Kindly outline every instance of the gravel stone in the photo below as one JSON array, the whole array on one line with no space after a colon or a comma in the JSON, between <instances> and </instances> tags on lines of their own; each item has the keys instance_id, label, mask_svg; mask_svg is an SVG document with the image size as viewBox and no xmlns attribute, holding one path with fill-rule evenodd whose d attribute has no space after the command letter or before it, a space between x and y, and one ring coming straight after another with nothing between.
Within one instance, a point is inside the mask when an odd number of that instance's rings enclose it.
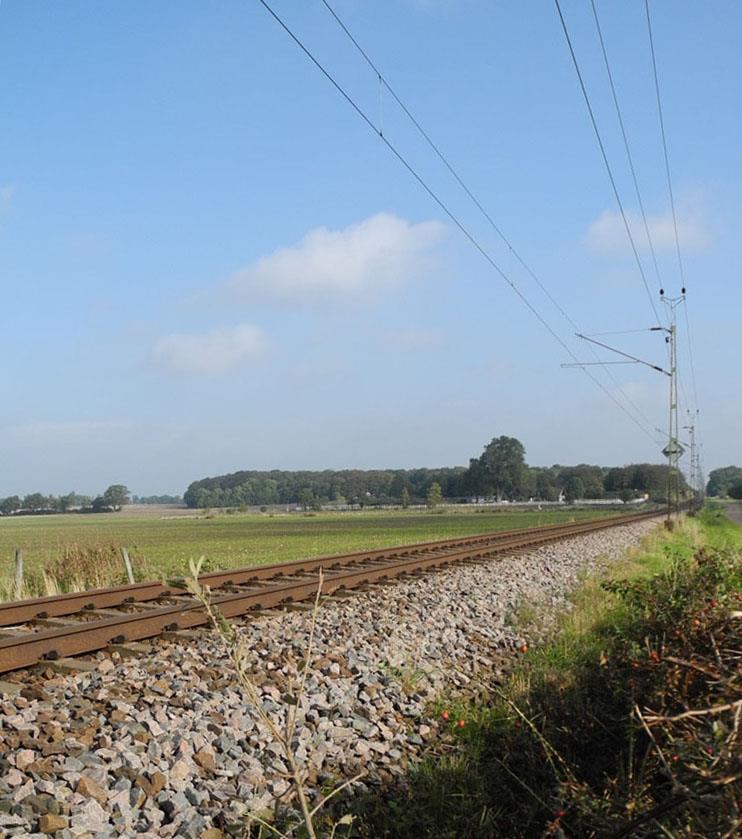
<instances>
[{"instance_id":1,"label":"gravel stone","mask_svg":"<svg viewBox=\"0 0 742 839\"><path fill-rule=\"evenodd\" d=\"M94 836L184 837L191 839L240 834L240 823L246 811L265 811L289 791L284 755L231 676L220 641L210 632L186 644L160 641L151 655L138 658L101 657L94 670L72 674L58 674L37 685L30 676L20 693L0 693L0 836L42 836L56 832L61 839ZM297 709L296 759L307 770L310 797L317 798L323 785L367 770L354 787L359 794L400 775L440 733L444 724L428 715L431 702L442 693L466 689L480 672L500 678L525 646L543 641L553 626L553 616L569 607L568 595L582 574L619 558L657 525L642 521L545 546L522 555L454 567L347 597L327 599L318 615L314 649L303 698ZM254 654L254 678L263 704L280 730L285 722L284 696L303 664L312 614L298 610L242 624L237 628ZM534 627L517 628L513 618L524 603L544 614Z\"/></svg>"}]
</instances>

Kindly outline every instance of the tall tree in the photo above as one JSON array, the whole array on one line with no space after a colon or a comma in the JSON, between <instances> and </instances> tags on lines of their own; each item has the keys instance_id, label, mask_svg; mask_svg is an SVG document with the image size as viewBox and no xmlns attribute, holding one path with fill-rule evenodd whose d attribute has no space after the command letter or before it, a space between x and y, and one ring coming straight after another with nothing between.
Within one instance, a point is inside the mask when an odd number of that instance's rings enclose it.
<instances>
[{"instance_id":1,"label":"tall tree","mask_svg":"<svg viewBox=\"0 0 742 839\"><path fill-rule=\"evenodd\" d=\"M534 490L536 495L540 500L547 501L555 501L558 497L558 491L554 477L549 470L543 469L537 471L535 478L535 485Z\"/></svg>"},{"instance_id":2,"label":"tall tree","mask_svg":"<svg viewBox=\"0 0 742 839\"><path fill-rule=\"evenodd\" d=\"M442 501L442 492L440 484L434 481L431 485L427 494L427 504L428 508L433 509L437 507Z\"/></svg>"},{"instance_id":3,"label":"tall tree","mask_svg":"<svg viewBox=\"0 0 742 839\"><path fill-rule=\"evenodd\" d=\"M20 509L22 505L21 499L16 495L7 497L0 502L0 514L9 515Z\"/></svg>"},{"instance_id":4,"label":"tall tree","mask_svg":"<svg viewBox=\"0 0 742 839\"><path fill-rule=\"evenodd\" d=\"M103 501L104 505L119 510L125 505L130 502L130 494L128 488L123 485L110 485L103 494Z\"/></svg>"},{"instance_id":5,"label":"tall tree","mask_svg":"<svg viewBox=\"0 0 742 839\"><path fill-rule=\"evenodd\" d=\"M314 495L312 491L308 487L304 487L299 491L298 496L298 501L302 506L302 508L306 511L313 502L314 500Z\"/></svg>"},{"instance_id":6,"label":"tall tree","mask_svg":"<svg viewBox=\"0 0 742 839\"><path fill-rule=\"evenodd\" d=\"M573 475L566 482L564 491L565 493L565 499L568 504L573 504L577 499L584 498L585 492L585 486L583 481L580 477Z\"/></svg>"},{"instance_id":7,"label":"tall tree","mask_svg":"<svg viewBox=\"0 0 742 839\"><path fill-rule=\"evenodd\" d=\"M23 508L27 510L36 511L45 509L48 505L48 499L40 493L33 493L25 496L23 500Z\"/></svg>"},{"instance_id":8,"label":"tall tree","mask_svg":"<svg viewBox=\"0 0 742 839\"><path fill-rule=\"evenodd\" d=\"M479 482L485 493L495 495L498 501L505 499L514 499L522 496L526 483L525 449L520 441L513 437L501 436L492 440L485 448L479 459Z\"/></svg>"}]
</instances>

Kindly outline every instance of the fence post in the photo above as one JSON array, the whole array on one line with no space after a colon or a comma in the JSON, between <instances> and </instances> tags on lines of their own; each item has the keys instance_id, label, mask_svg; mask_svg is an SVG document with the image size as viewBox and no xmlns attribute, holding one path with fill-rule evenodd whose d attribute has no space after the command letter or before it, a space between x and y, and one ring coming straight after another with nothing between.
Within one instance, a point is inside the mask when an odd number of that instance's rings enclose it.
<instances>
[{"instance_id":1,"label":"fence post","mask_svg":"<svg viewBox=\"0 0 742 839\"><path fill-rule=\"evenodd\" d=\"M125 567L128 581L132 585L135 581L131 561L129 556L128 551L125 547L121 547L120 552L124 562Z\"/></svg>"},{"instance_id":2,"label":"fence post","mask_svg":"<svg viewBox=\"0 0 742 839\"><path fill-rule=\"evenodd\" d=\"M22 599L24 591L23 551L22 549L17 548L15 552L15 592L14 590L15 599L19 600Z\"/></svg>"}]
</instances>

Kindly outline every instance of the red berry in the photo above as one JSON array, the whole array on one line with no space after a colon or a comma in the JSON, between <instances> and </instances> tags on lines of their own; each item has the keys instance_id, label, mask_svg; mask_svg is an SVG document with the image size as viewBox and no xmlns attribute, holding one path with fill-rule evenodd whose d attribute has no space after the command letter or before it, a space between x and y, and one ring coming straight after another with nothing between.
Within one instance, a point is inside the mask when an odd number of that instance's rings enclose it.
<instances>
[{"instance_id":1,"label":"red berry","mask_svg":"<svg viewBox=\"0 0 742 839\"><path fill-rule=\"evenodd\" d=\"M443 711L441 714L441 718L446 721L449 719L449 712L447 711Z\"/></svg>"},{"instance_id":2,"label":"red berry","mask_svg":"<svg viewBox=\"0 0 742 839\"><path fill-rule=\"evenodd\" d=\"M459 728L461 728L465 727L466 722L462 719L460 719L457 724Z\"/></svg>"}]
</instances>

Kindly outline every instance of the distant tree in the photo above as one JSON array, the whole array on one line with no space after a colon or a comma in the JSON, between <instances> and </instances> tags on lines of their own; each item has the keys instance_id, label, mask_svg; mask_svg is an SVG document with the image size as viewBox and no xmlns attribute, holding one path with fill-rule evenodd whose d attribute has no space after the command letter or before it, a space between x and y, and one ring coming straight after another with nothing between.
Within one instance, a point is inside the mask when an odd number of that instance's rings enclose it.
<instances>
[{"instance_id":1,"label":"distant tree","mask_svg":"<svg viewBox=\"0 0 742 839\"><path fill-rule=\"evenodd\" d=\"M111 507L115 510L120 510L122 507L130 502L130 494L128 488L123 485L111 485L106 490L103 495L104 506Z\"/></svg>"},{"instance_id":2,"label":"distant tree","mask_svg":"<svg viewBox=\"0 0 742 839\"><path fill-rule=\"evenodd\" d=\"M73 507L78 506L78 497L74 491L73 492L60 496L58 500L58 507L61 512L66 512Z\"/></svg>"},{"instance_id":3,"label":"distant tree","mask_svg":"<svg viewBox=\"0 0 742 839\"><path fill-rule=\"evenodd\" d=\"M24 497L21 508L32 511L36 511L46 509L48 504L48 499L40 493L32 493Z\"/></svg>"},{"instance_id":4,"label":"distant tree","mask_svg":"<svg viewBox=\"0 0 742 839\"><path fill-rule=\"evenodd\" d=\"M109 508L104 499L104 497L99 495L93 499L91 506L92 512L97 513L104 512L109 509Z\"/></svg>"},{"instance_id":5,"label":"distant tree","mask_svg":"<svg viewBox=\"0 0 742 839\"><path fill-rule=\"evenodd\" d=\"M20 498L16 495L7 497L0 502L0 514L9 515L21 509L22 503Z\"/></svg>"},{"instance_id":6,"label":"distant tree","mask_svg":"<svg viewBox=\"0 0 742 839\"><path fill-rule=\"evenodd\" d=\"M402 495L406 487L405 478L400 474L395 474L390 483L389 488L389 494L391 498L401 499Z\"/></svg>"},{"instance_id":7,"label":"distant tree","mask_svg":"<svg viewBox=\"0 0 742 839\"><path fill-rule=\"evenodd\" d=\"M712 470L709 474L709 478L706 490L708 496L724 496L730 493L731 486L742 480L742 468L735 466L728 466Z\"/></svg>"},{"instance_id":8,"label":"distant tree","mask_svg":"<svg viewBox=\"0 0 742 839\"><path fill-rule=\"evenodd\" d=\"M585 487L582 479L576 476L572 476L567 481L564 488L565 499L568 504L573 504L578 499L584 498Z\"/></svg>"},{"instance_id":9,"label":"distant tree","mask_svg":"<svg viewBox=\"0 0 742 839\"><path fill-rule=\"evenodd\" d=\"M311 506L314 500L314 495L310 488L304 487L299 491L298 496L298 503L300 503L305 511Z\"/></svg>"},{"instance_id":10,"label":"distant tree","mask_svg":"<svg viewBox=\"0 0 742 839\"><path fill-rule=\"evenodd\" d=\"M164 495L140 496L134 495L132 498L132 503L143 505L179 505L183 503L183 498L177 495L173 495L163 494Z\"/></svg>"},{"instance_id":11,"label":"distant tree","mask_svg":"<svg viewBox=\"0 0 742 839\"><path fill-rule=\"evenodd\" d=\"M65 497L68 508L77 508L90 506L92 502L92 498L91 496L79 494L73 491Z\"/></svg>"},{"instance_id":12,"label":"distant tree","mask_svg":"<svg viewBox=\"0 0 742 839\"><path fill-rule=\"evenodd\" d=\"M729 487L728 491L728 495L732 498L736 500L742 500L742 479L737 481L736 481Z\"/></svg>"},{"instance_id":13,"label":"distant tree","mask_svg":"<svg viewBox=\"0 0 742 839\"><path fill-rule=\"evenodd\" d=\"M401 498L400 498L402 509L408 509L410 502L410 494L407 487L403 487L401 493Z\"/></svg>"},{"instance_id":14,"label":"distant tree","mask_svg":"<svg viewBox=\"0 0 742 839\"><path fill-rule=\"evenodd\" d=\"M499 501L505 498L513 499L522 496L527 486L527 474L525 460L525 450L521 442L515 438L503 436L492 440L486 447L478 460L470 462L469 475L463 482L466 487L475 488L477 494L494 494Z\"/></svg>"},{"instance_id":15,"label":"distant tree","mask_svg":"<svg viewBox=\"0 0 742 839\"><path fill-rule=\"evenodd\" d=\"M548 501L555 501L558 497L558 490L553 476L549 470L542 469L536 472L533 490L534 494L541 500Z\"/></svg>"},{"instance_id":16,"label":"distant tree","mask_svg":"<svg viewBox=\"0 0 742 839\"><path fill-rule=\"evenodd\" d=\"M626 488L619 491L619 499L625 503L627 503L632 500L635 496L634 491L631 489Z\"/></svg>"},{"instance_id":17,"label":"distant tree","mask_svg":"<svg viewBox=\"0 0 742 839\"><path fill-rule=\"evenodd\" d=\"M437 482L433 482L430 487L427 494L427 504L428 508L433 509L440 505L443 499L441 487Z\"/></svg>"}]
</instances>

